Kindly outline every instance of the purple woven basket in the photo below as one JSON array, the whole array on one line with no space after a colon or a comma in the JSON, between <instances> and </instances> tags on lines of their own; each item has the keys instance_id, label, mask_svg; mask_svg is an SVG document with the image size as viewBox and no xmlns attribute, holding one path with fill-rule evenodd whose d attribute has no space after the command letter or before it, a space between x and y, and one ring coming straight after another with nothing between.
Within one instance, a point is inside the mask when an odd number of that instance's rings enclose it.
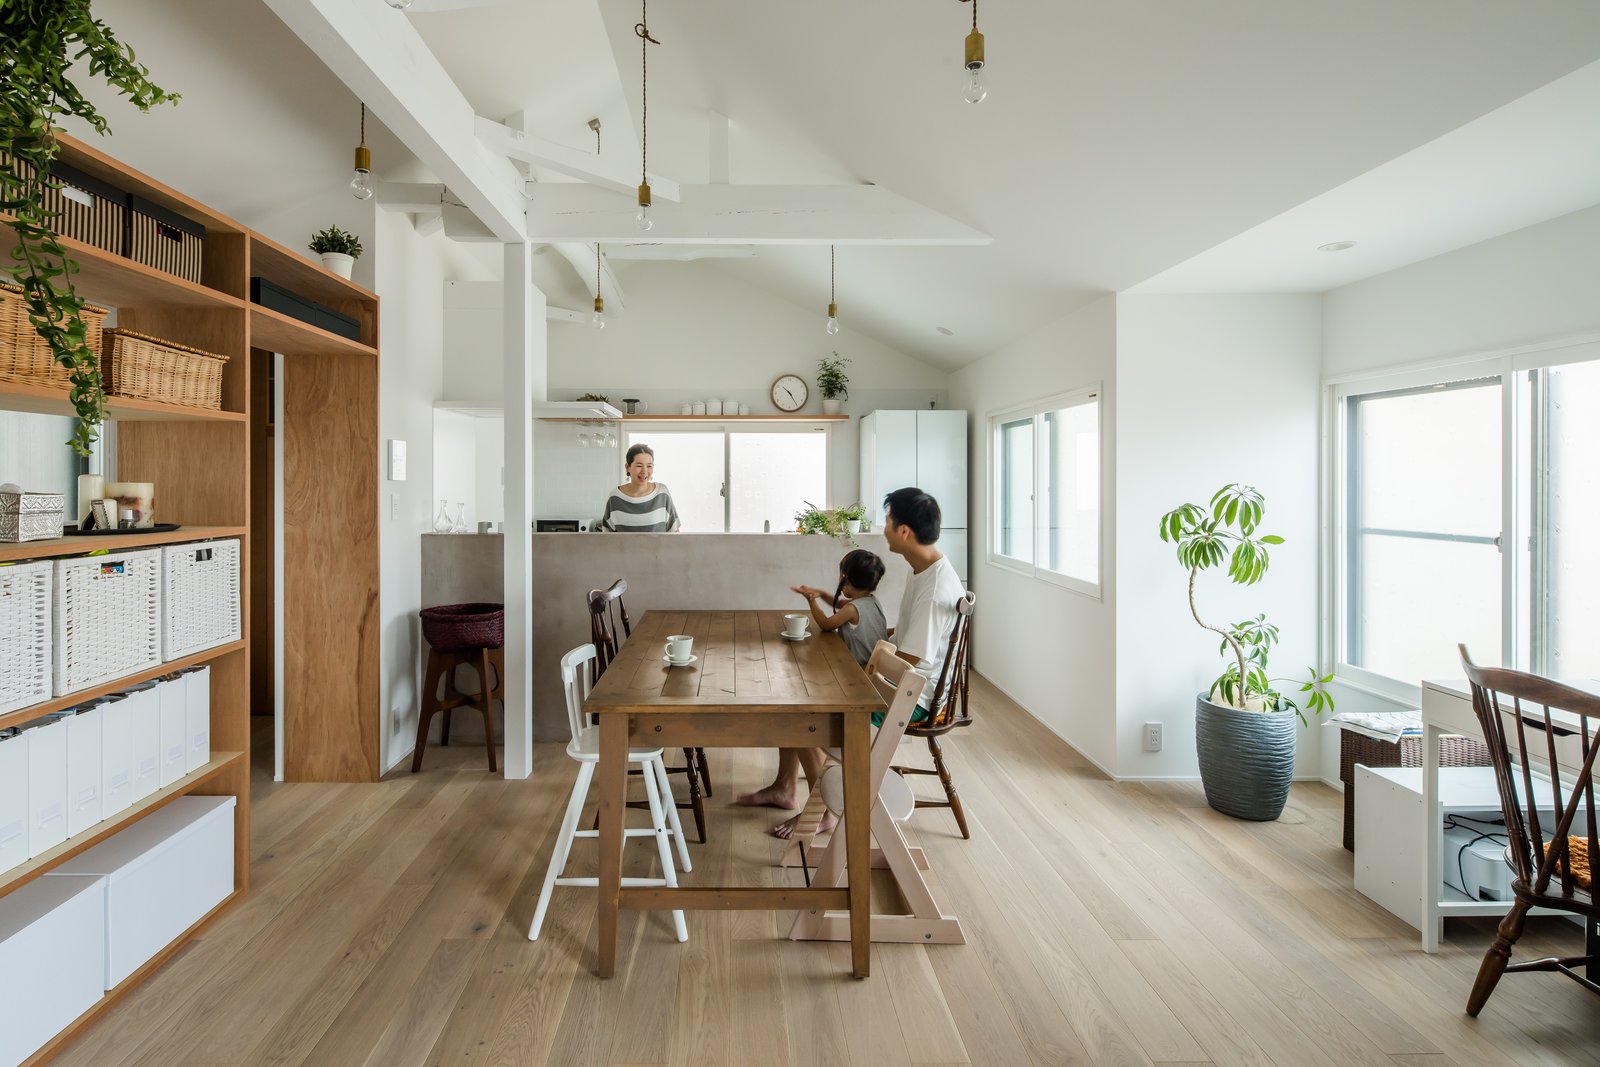
<instances>
[{"instance_id":1,"label":"purple woven basket","mask_svg":"<svg viewBox=\"0 0 1600 1067\"><path fill-rule=\"evenodd\" d=\"M502 647L504 643L504 607L498 603L468 603L425 608L420 611L423 636L431 648L442 652L452 652Z\"/></svg>"}]
</instances>

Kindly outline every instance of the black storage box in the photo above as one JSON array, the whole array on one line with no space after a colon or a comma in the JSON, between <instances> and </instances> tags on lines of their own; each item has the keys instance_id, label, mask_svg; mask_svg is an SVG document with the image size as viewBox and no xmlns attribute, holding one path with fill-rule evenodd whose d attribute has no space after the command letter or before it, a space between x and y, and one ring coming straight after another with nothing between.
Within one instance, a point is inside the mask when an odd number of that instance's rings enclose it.
<instances>
[{"instance_id":1,"label":"black storage box","mask_svg":"<svg viewBox=\"0 0 1600 1067\"><path fill-rule=\"evenodd\" d=\"M136 262L159 269L197 283L201 281L203 244L206 232L204 226L184 216L134 195L129 198L126 256Z\"/></svg>"},{"instance_id":2,"label":"black storage box","mask_svg":"<svg viewBox=\"0 0 1600 1067\"><path fill-rule=\"evenodd\" d=\"M360 324L357 320L310 300L260 277L252 277L250 294L252 302L351 340L360 341Z\"/></svg>"}]
</instances>

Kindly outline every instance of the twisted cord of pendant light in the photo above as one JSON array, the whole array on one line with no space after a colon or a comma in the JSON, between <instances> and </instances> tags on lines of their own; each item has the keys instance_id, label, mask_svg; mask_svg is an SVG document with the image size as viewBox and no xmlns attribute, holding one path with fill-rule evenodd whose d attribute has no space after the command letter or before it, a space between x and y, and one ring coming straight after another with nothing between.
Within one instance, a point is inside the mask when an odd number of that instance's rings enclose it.
<instances>
[{"instance_id":1,"label":"twisted cord of pendant light","mask_svg":"<svg viewBox=\"0 0 1600 1067\"><path fill-rule=\"evenodd\" d=\"M363 101L360 106L360 135L359 144L364 147L365 115L365 106Z\"/></svg>"},{"instance_id":2,"label":"twisted cord of pendant light","mask_svg":"<svg viewBox=\"0 0 1600 1067\"><path fill-rule=\"evenodd\" d=\"M962 2L971 3L972 7L972 28L975 32L978 27L978 18L977 14L978 0L959 0Z\"/></svg>"},{"instance_id":3,"label":"twisted cord of pendant light","mask_svg":"<svg viewBox=\"0 0 1600 1067\"><path fill-rule=\"evenodd\" d=\"M648 45L661 43L649 33L647 21L648 0L641 0L641 21L634 26L634 31L641 40L641 98L642 102L641 123L641 184L647 183L648 134Z\"/></svg>"},{"instance_id":4,"label":"twisted cord of pendant light","mask_svg":"<svg viewBox=\"0 0 1600 1067\"><path fill-rule=\"evenodd\" d=\"M596 256L596 282L595 293L597 300L600 296L601 278L601 245L597 242L595 246Z\"/></svg>"},{"instance_id":5,"label":"twisted cord of pendant light","mask_svg":"<svg viewBox=\"0 0 1600 1067\"><path fill-rule=\"evenodd\" d=\"M830 243L830 306L836 304L836 261L835 246Z\"/></svg>"}]
</instances>

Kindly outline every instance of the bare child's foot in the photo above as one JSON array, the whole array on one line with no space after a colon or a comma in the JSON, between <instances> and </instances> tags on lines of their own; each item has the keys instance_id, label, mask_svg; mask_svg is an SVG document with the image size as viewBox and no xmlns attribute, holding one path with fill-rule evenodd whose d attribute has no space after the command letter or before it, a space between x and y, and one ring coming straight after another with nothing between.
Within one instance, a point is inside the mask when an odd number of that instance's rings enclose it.
<instances>
[{"instance_id":1,"label":"bare child's foot","mask_svg":"<svg viewBox=\"0 0 1600 1067\"><path fill-rule=\"evenodd\" d=\"M793 810L799 807L798 795L795 786L786 787L776 783L758 791L741 795L736 798L735 803L741 806L761 806L787 810Z\"/></svg>"},{"instance_id":2,"label":"bare child's foot","mask_svg":"<svg viewBox=\"0 0 1600 1067\"><path fill-rule=\"evenodd\" d=\"M789 840L795 831L802 816L796 815L776 825L769 831L771 835L781 840ZM818 833L831 831L837 825L837 817L830 811L824 811L818 827Z\"/></svg>"}]
</instances>

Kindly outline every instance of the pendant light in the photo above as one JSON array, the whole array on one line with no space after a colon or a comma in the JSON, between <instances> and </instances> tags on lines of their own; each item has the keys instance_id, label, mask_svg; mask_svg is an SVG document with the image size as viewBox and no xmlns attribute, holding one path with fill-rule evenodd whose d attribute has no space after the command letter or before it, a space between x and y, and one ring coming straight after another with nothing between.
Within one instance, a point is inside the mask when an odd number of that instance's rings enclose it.
<instances>
[{"instance_id":1,"label":"pendant light","mask_svg":"<svg viewBox=\"0 0 1600 1067\"><path fill-rule=\"evenodd\" d=\"M604 302L600 292L601 278L601 250L598 241L595 246L596 256L596 280L593 316L590 321L591 326L597 330L603 330L606 324L604 312Z\"/></svg>"},{"instance_id":2,"label":"pendant light","mask_svg":"<svg viewBox=\"0 0 1600 1067\"><path fill-rule=\"evenodd\" d=\"M413 0L387 0L388 5L397 10L406 10L412 6Z\"/></svg>"},{"instance_id":3,"label":"pendant light","mask_svg":"<svg viewBox=\"0 0 1600 1067\"><path fill-rule=\"evenodd\" d=\"M966 80L964 98L967 102L974 104L982 102L988 93L982 82L981 73L985 66L984 36L978 29L977 12L978 0L961 0L972 4L972 28L965 40L965 64Z\"/></svg>"},{"instance_id":4,"label":"pendant light","mask_svg":"<svg viewBox=\"0 0 1600 1067\"><path fill-rule=\"evenodd\" d=\"M354 164L354 176L349 184L349 188L356 199L364 201L370 199L374 192L370 179L371 163L371 154L364 141L365 116L364 101L361 105L360 142L355 151Z\"/></svg>"},{"instance_id":5,"label":"pendant light","mask_svg":"<svg viewBox=\"0 0 1600 1067\"><path fill-rule=\"evenodd\" d=\"M838 311L835 288L836 284L836 259L834 246L830 244L830 300L827 311L826 333L831 336L835 335L839 332Z\"/></svg>"},{"instance_id":6,"label":"pendant light","mask_svg":"<svg viewBox=\"0 0 1600 1067\"><path fill-rule=\"evenodd\" d=\"M648 0L641 0L641 20L635 27L635 33L641 40L641 181L638 187L638 209L636 220L641 231L649 231L654 223L651 214L651 188L648 181L647 163L648 145L648 46L661 43L649 34L647 22L647 10Z\"/></svg>"}]
</instances>

